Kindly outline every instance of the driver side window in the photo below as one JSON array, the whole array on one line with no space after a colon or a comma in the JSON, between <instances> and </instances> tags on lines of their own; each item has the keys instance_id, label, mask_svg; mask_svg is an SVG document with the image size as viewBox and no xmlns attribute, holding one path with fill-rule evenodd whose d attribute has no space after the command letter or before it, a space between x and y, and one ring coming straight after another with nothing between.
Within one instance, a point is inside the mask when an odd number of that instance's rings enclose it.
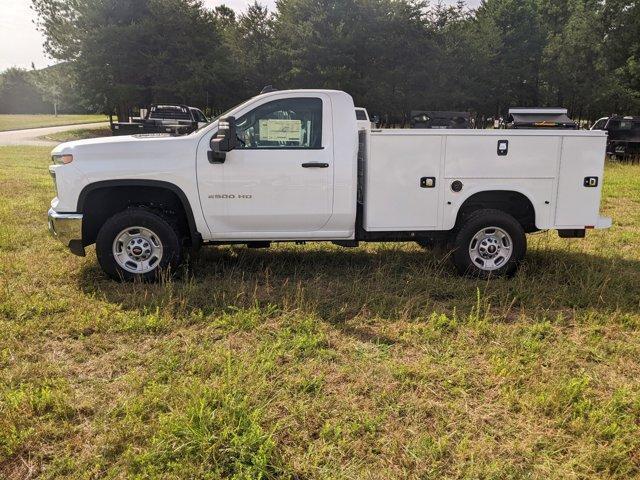
<instances>
[{"instance_id":1,"label":"driver side window","mask_svg":"<svg viewBox=\"0 0 640 480\"><path fill-rule=\"evenodd\" d=\"M236 121L237 134L240 141L237 148L252 149L322 149L322 100L318 98L295 98L276 100L262 105L240 117Z\"/></svg>"}]
</instances>

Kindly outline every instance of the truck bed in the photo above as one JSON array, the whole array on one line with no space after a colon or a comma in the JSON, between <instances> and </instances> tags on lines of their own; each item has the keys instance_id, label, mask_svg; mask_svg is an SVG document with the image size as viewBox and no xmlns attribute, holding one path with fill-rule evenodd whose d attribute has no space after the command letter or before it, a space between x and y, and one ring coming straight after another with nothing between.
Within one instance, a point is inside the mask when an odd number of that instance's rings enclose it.
<instances>
[{"instance_id":1,"label":"truck bed","mask_svg":"<svg viewBox=\"0 0 640 480\"><path fill-rule=\"evenodd\" d=\"M365 209L363 218L365 231L402 231L449 230L454 227L458 210L464 202L477 192L489 190L502 191L515 191L529 198L536 212L535 225L540 230L550 229L567 230L604 226L599 216L599 208L605 157L606 133L597 131L541 130L372 130L366 149L364 180ZM508 142L507 154L499 155L498 143ZM461 191L454 191L454 182L461 182ZM597 179L595 185L584 183L593 182L592 178ZM435 181L434 187L430 186L430 178Z\"/></svg>"}]
</instances>

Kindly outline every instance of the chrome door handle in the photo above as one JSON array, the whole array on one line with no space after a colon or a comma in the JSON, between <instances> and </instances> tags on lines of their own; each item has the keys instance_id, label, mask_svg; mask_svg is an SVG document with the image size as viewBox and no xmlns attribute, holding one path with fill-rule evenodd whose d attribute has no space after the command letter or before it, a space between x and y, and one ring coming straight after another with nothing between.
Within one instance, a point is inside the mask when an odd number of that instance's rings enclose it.
<instances>
[{"instance_id":1,"label":"chrome door handle","mask_svg":"<svg viewBox=\"0 0 640 480\"><path fill-rule=\"evenodd\" d=\"M302 166L304 168L328 168L330 164L326 163L311 162L309 163L303 163Z\"/></svg>"}]
</instances>

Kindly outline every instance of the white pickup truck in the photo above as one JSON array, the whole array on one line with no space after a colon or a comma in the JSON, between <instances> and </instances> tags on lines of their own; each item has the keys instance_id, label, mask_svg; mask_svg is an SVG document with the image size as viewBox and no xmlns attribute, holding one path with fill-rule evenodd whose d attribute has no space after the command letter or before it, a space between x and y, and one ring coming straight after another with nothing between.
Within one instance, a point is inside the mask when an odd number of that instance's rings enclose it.
<instances>
[{"instance_id":1,"label":"white pickup truck","mask_svg":"<svg viewBox=\"0 0 640 480\"><path fill-rule=\"evenodd\" d=\"M526 253L526 233L554 229L563 237L584 237L586 229L610 227L612 220L599 216L606 138L602 131L544 130L376 130L346 92L327 90L288 90L265 93L248 100L197 131L182 137L148 135L106 138L63 143L53 150L50 171L58 190L48 214L50 231L77 255L85 255L85 247L95 243L98 261L105 272L115 279L156 279L161 271L177 269L187 250L205 244L245 244L250 247L267 247L272 242L329 241L345 247L356 247L360 242L413 241L426 245L442 243L453 247L452 260L460 273L483 277L513 274Z\"/></svg>"}]
</instances>

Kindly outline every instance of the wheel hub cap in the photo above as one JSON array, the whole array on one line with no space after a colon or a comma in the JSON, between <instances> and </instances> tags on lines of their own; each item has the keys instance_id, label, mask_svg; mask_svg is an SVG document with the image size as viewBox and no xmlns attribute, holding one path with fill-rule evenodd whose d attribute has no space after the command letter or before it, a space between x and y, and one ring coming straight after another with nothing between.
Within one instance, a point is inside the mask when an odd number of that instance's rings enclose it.
<instances>
[{"instance_id":1,"label":"wheel hub cap","mask_svg":"<svg viewBox=\"0 0 640 480\"><path fill-rule=\"evenodd\" d=\"M487 271L491 271L499 269L507 263L511 257L513 252L513 243L509 234L504 230L498 227L487 227L479 231L472 239L469 245L469 254L472 261L478 268Z\"/></svg>"},{"instance_id":2,"label":"wheel hub cap","mask_svg":"<svg viewBox=\"0 0 640 480\"><path fill-rule=\"evenodd\" d=\"M130 227L120 232L115 238L113 244L113 254L118 265L128 272L142 274L147 273L157 268L162 258L163 252L163 247L158 235L151 230L144 227Z\"/></svg>"}]
</instances>

